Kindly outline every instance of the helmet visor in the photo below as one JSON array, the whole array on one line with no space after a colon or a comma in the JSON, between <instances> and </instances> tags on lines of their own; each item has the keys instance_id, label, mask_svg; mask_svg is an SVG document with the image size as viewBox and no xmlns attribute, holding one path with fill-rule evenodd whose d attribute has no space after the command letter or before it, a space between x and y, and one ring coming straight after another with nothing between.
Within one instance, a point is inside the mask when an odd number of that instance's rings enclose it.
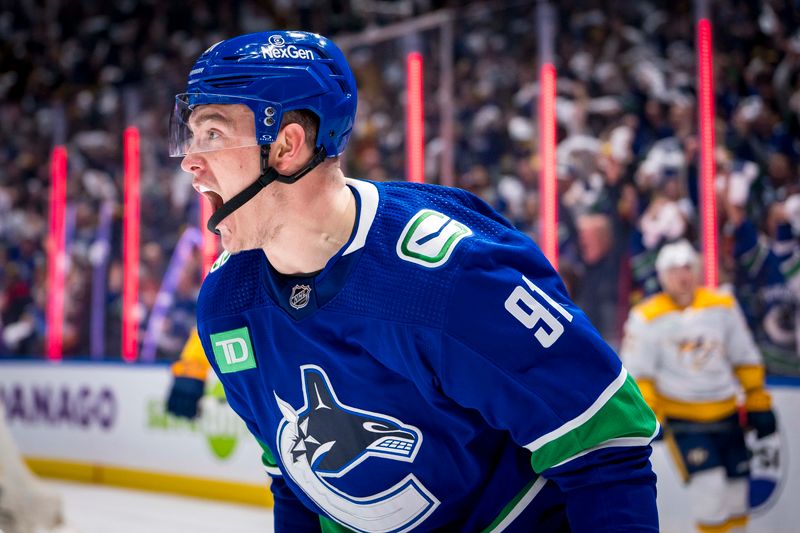
<instances>
[{"instance_id":1,"label":"helmet visor","mask_svg":"<svg viewBox=\"0 0 800 533\"><path fill-rule=\"evenodd\" d=\"M258 146L255 129L254 113L250 105L243 103L241 98L235 100L225 95L204 94L200 95L184 93L176 96L175 105L170 121L169 132L169 156L174 157L182 157L189 154L236 148Z\"/></svg>"}]
</instances>

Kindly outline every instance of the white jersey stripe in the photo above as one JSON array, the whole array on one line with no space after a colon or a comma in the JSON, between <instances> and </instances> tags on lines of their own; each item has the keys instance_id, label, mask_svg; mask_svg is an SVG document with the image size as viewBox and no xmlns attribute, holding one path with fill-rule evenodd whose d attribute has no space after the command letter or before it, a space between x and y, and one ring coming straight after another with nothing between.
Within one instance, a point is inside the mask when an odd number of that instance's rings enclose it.
<instances>
[{"instance_id":1,"label":"white jersey stripe","mask_svg":"<svg viewBox=\"0 0 800 533\"><path fill-rule=\"evenodd\" d=\"M524 281L529 287L533 291L540 295L555 309L570 322L573 320L573 315L567 311L567 310L554 300L526 277L523 275L522 277Z\"/></svg>"},{"instance_id":2,"label":"white jersey stripe","mask_svg":"<svg viewBox=\"0 0 800 533\"><path fill-rule=\"evenodd\" d=\"M568 458L553 466L553 468L558 467L566 463L599 449L614 447L622 447L645 446L651 443L658 433L660 429L660 424L656 423L656 428L652 435L648 437L626 437L610 439L601 443L598 445L580 452Z\"/></svg>"},{"instance_id":3,"label":"white jersey stripe","mask_svg":"<svg viewBox=\"0 0 800 533\"><path fill-rule=\"evenodd\" d=\"M350 244L342 255L344 256L354 252L360 249L364 246L368 234L376 215L379 201L379 196L377 188L373 184L363 181L347 178L346 182L357 191L360 198L360 215L355 236Z\"/></svg>"},{"instance_id":4,"label":"white jersey stripe","mask_svg":"<svg viewBox=\"0 0 800 533\"><path fill-rule=\"evenodd\" d=\"M282 473L278 467L274 467L264 466L264 469L267 474L271 476L282 476Z\"/></svg>"},{"instance_id":5,"label":"white jersey stripe","mask_svg":"<svg viewBox=\"0 0 800 533\"><path fill-rule=\"evenodd\" d=\"M534 483L525 495L520 500L503 520L494 528L489 533L499 533L503 531L523 512L545 485L548 480L540 476Z\"/></svg>"},{"instance_id":6,"label":"white jersey stripe","mask_svg":"<svg viewBox=\"0 0 800 533\"><path fill-rule=\"evenodd\" d=\"M627 370L622 366L619 375L614 379L589 408L581 414L552 431L538 438L525 446L529 451L534 452L550 442L566 434L585 423L597 413L623 385L627 378Z\"/></svg>"}]
</instances>

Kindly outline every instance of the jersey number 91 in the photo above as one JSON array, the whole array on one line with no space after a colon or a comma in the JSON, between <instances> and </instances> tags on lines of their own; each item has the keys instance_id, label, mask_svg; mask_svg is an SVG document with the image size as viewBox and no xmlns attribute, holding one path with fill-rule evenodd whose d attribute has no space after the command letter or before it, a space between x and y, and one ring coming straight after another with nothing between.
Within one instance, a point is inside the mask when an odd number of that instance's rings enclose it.
<instances>
[{"instance_id":1,"label":"jersey number 91","mask_svg":"<svg viewBox=\"0 0 800 533\"><path fill-rule=\"evenodd\" d=\"M528 329L534 330L534 336L544 348L550 348L564 332L564 325L536 298L539 296L553 307L570 322L573 316L549 297L527 278L523 276L525 282L531 290L530 291L520 285L516 286L505 302L505 309L524 326ZM536 325L543 321L545 327Z\"/></svg>"}]
</instances>

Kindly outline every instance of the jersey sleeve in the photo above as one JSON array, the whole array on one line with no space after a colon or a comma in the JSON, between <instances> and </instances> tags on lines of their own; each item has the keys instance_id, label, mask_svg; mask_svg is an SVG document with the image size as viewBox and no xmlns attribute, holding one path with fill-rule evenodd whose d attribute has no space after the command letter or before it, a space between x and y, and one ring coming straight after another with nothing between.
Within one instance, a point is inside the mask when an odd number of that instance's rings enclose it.
<instances>
[{"instance_id":1,"label":"jersey sleeve","mask_svg":"<svg viewBox=\"0 0 800 533\"><path fill-rule=\"evenodd\" d=\"M655 385L659 364L661 348L655 333L653 324L647 320L638 307L634 307L630 312L624 327L624 334L620 352L620 356L623 363L635 380L645 401L661 420L657 390Z\"/></svg>"},{"instance_id":2,"label":"jersey sleeve","mask_svg":"<svg viewBox=\"0 0 800 533\"><path fill-rule=\"evenodd\" d=\"M624 327L623 341L620 350L620 356L624 365L637 381L641 379L651 380L655 378L659 366L660 348L654 333L654 327L635 306L630 312Z\"/></svg>"},{"instance_id":3,"label":"jersey sleeve","mask_svg":"<svg viewBox=\"0 0 800 533\"><path fill-rule=\"evenodd\" d=\"M736 376L745 394L744 406L747 411L765 411L771 409L771 397L765 389L765 371L759 350L748 327L743 312L735 301L730 309L727 342L727 350Z\"/></svg>"},{"instance_id":4,"label":"jersey sleeve","mask_svg":"<svg viewBox=\"0 0 800 533\"><path fill-rule=\"evenodd\" d=\"M618 357L593 328L584 314L571 302L560 279L533 243L521 236L509 235L499 242L477 241L461 265L461 273L454 287L443 337L439 368L442 390L459 404L478 410L492 427L509 431L515 442L531 451L532 469L556 481L565 492L570 516L593 498L580 491L569 492L570 487L582 487L597 496L604 490L614 491L632 483L640 488L623 497L636 500L646 509L655 509L654 477L645 457L646 475L640 476L640 467L625 469L619 456L649 454L649 444L657 432L658 422ZM623 527L628 519L593 505L587 512L604 520L622 520ZM633 525L649 532L657 516L651 512ZM583 463L603 449L595 468L586 468Z\"/></svg>"},{"instance_id":5,"label":"jersey sleeve","mask_svg":"<svg viewBox=\"0 0 800 533\"><path fill-rule=\"evenodd\" d=\"M540 472L595 447L614 445L616 439L636 439L645 446L656 431L657 422L619 358L592 327L584 313L570 301L558 276L532 242L521 236L511 236L506 243L477 242L461 266L461 273L454 287L442 342L441 379L447 393L461 404L479 410L492 426L510 431L514 440L531 451L534 470Z\"/></svg>"}]
</instances>

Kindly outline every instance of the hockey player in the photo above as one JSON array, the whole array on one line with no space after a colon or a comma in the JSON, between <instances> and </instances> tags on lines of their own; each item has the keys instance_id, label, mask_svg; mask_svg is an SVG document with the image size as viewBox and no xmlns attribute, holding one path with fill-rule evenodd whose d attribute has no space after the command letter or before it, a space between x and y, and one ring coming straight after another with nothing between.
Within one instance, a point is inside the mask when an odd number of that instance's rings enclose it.
<instances>
[{"instance_id":1,"label":"hockey player","mask_svg":"<svg viewBox=\"0 0 800 533\"><path fill-rule=\"evenodd\" d=\"M300 31L252 33L224 41L204 52L190 72L187 93L177 96L171 131L172 155L183 156L182 168L193 174L194 187L213 201L215 211L207 226L220 234L225 250L206 278L198 302L198 336L232 406L262 446L264 464L272 479L276 531L569 531L589 532L658 531L654 477L649 460L651 440L658 430L656 419L618 358L569 299L563 285L537 247L479 199L461 190L404 183L373 183L345 178L338 164L356 118L355 78L340 50L326 38Z\"/></svg>"},{"instance_id":2,"label":"hockey player","mask_svg":"<svg viewBox=\"0 0 800 533\"><path fill-rule=\"evenodd\" d=\"M721 533L745 530L747 522L749 456L737 409L737 393L744 391L748 426L756 429L759 439L776 431L770 396L764 389L764 369L760 355L734 297L723 291L700 287L698 283L699 256L688 241L683 240L664 246L657 255L656 268L663 290L632 309L626 325L621 355L624 363L636 380L645 398L664 424L669 445L677 444L676 463L688 484L698 531Z\"/></svg>"},{"instance_id":3,"label":"hockey player","mask_svg":"<svg viewBox=\"0 0 800 533\"><path fill-rule=\"evenodd\" d=\"M172 364L171 369L173 376L173 380L166 403L166 410L176 416L195 419L198 415L200 401L204 393L205 383L210 366L206 358L196 329L193 329L182 351L179 360Z\"/></svg>"},{"instance_id":4,"label":"hockey player","mask_svg":"<svg viewBox=\"0 0 800 533\"><path fill-rule=\"evenodd\" d=\"M68 532L63 522L61 497L51 489L43 484L32 474L23 461L8 429L2 408L0 408L0 533L38 533L57 531Z\"/></svg>"}]
</instances>

